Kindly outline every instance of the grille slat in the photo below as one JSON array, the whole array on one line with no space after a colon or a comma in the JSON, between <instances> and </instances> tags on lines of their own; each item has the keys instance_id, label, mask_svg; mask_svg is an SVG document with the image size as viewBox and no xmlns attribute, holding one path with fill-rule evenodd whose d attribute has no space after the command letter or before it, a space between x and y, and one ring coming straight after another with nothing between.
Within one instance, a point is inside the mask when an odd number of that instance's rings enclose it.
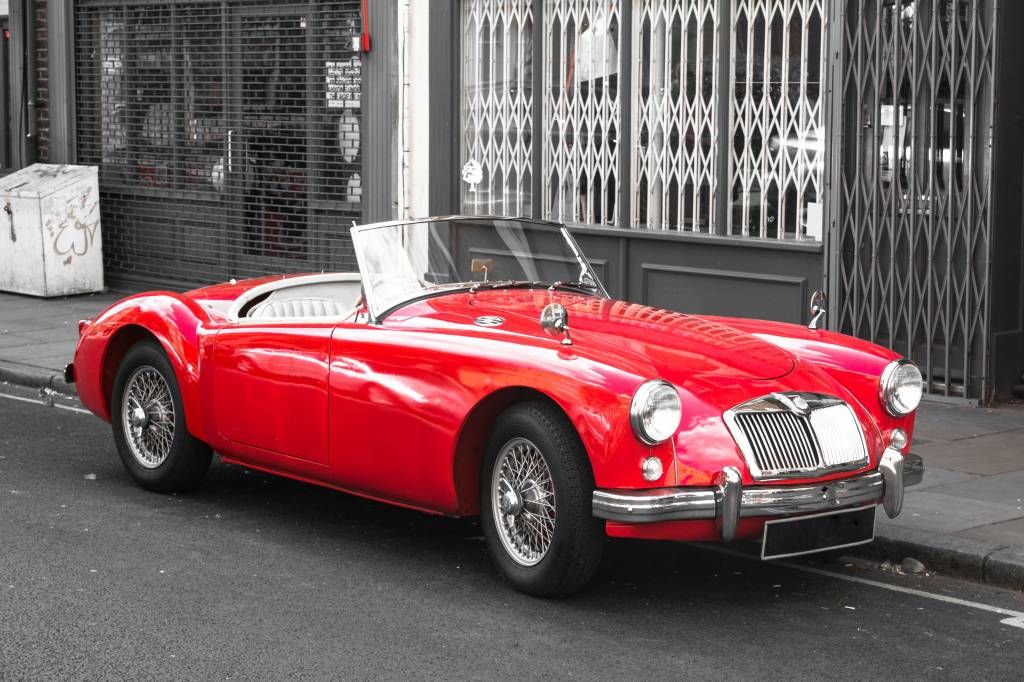
<instances>
[{"instance_id":1,"label":"grille slat","mask_svg":"<svg viewBox=\"0 0 1024 682\"><path fill-rule=\"evenodd\" d=\"M739 407L733 412L734 425L742 434L743 451L748 460L755 478L774 478L821 472L831 469L841 469L867 462L867 450L859 422L847 404L830 399L811 402L811 410L805 415L797 414L775 403L768 403L766 398Z\"/></svg>"}]
</instances>

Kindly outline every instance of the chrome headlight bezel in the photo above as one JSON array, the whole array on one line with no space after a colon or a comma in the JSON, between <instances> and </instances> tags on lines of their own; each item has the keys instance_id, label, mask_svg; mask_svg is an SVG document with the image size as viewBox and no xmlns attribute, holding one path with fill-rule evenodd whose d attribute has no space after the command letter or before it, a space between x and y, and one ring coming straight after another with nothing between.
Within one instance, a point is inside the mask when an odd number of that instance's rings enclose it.
<instances>
[{"instance_id":1,"label":"chrome headlight bezel","mask_svg":"<svg viewBox=\"0 0 1024 682\"><path fill-rule=\"evenodd\" d=\"M634 393L630 407L630 424L635 435L643 444L656 445L669 440L678 430L682 415L681 404L677 390L671 383L660 379L653 379L643 383ZM652 410L674 411L674 417L669 413L667 424L654 433L651 432ZM661 400L667 400L669 404L658 407L654 404Z\"/></svg>"},{"instance_id":2,"label":"chrome headlight bezel","mask_svg":"<svg viewBox=\"0 0 1024 682\"><path fill-rule=\"evenodd\" d=\"M879 398L882 405L889 415L899 418L905 417L913 413L919 407L923 394L923 376L915 364L905 359L899 359L893 361L886 366L882 373L879 384ZM897 392L902 388L912 385L916 383L917 395L912 406L903 403L899 398ZM908 370L914 373L909 377L905 374Z\"/></svg>"}]
</instances>

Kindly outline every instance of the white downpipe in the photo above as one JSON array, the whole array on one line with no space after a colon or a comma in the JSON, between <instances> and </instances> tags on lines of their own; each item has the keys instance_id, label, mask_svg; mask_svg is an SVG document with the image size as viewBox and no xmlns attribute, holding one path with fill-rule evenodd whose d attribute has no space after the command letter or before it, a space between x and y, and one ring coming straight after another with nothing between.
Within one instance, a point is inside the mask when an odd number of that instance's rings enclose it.
<instances>
[{"instance_id":1,"label":"white downpipe","mask_svg":"<svg viewBox=\"0 0 1024 682\"><path fill-rule=\"evenodd\" d=\"M399 109L401 117L400 137L402 166L399 185L401 201L400 218L416 218L429 216L429 169L430 147L429 94L429 3L402 0L399 6L399 19L401 28L399 41L400 61L400 80Z\"/></svg>"}]
</instances>

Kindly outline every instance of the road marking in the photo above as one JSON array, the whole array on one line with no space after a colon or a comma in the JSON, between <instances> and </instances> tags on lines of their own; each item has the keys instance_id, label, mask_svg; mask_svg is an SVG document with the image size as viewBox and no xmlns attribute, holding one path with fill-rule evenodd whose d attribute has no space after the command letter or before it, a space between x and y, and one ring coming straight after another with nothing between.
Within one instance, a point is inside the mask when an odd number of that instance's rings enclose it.
<instances>
[{"instance_id":1,"label":"road marking","mask_svg":"<svg viewBox=\"0 0 1024 682\"><path fill-rule=\"evenodd\" d=\"M764 562L758 558L734 550L702 544L701 547L708 550L760 563L771 563L799 571L898 592L993 613L1008 617L1000 621L1004 625L1024 629L1024 612L1012 610L944 595L932 593L917 589L887 583L782 561Z\"/></svg>"},{"instance_id":2,"label":"road marking","mask_svg":"<svg viewBox=\"0 0 1024 682\"><path fill-rule=\"evenodd\" d=\"M0 393L0 397L6 398L18 401L36 404L49 407L56 407L56 408L83 414L92 414L87 410L71 406L55 403L52 405L40 400L28 398L2 393Z\"/></svg>"}]
</instances>

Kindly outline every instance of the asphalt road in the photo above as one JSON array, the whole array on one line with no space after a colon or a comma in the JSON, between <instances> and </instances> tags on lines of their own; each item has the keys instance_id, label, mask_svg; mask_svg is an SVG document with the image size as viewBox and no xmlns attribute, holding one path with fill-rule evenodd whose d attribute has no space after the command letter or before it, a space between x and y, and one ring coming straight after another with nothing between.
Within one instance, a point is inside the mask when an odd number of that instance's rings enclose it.
<instances>
[{"instance_id":1,"label":"asphalt road","mask_svg":"<svg viewBox=\"0 0 1024 682\"><path fill-rule=\"evenodd\" d=\"M199 494L163 497L135 487L117 460L108 426L92 416L0 397L0 678L222 678L671 679L934 678L1019 679L1024 665L1024 628L1001 623L1009 612L1024 612L1024 595L940 577L896 576L842 562L778 565L684 544L610 541L599 576L585 594L559 601L534 599L512 591L495 576L475 522L435 518L216 463ZM1007 610L1003 613L846 580L844 575ZM29 397L32 393L0 385L0 393Z\"/></svg>"}]
</instances>

